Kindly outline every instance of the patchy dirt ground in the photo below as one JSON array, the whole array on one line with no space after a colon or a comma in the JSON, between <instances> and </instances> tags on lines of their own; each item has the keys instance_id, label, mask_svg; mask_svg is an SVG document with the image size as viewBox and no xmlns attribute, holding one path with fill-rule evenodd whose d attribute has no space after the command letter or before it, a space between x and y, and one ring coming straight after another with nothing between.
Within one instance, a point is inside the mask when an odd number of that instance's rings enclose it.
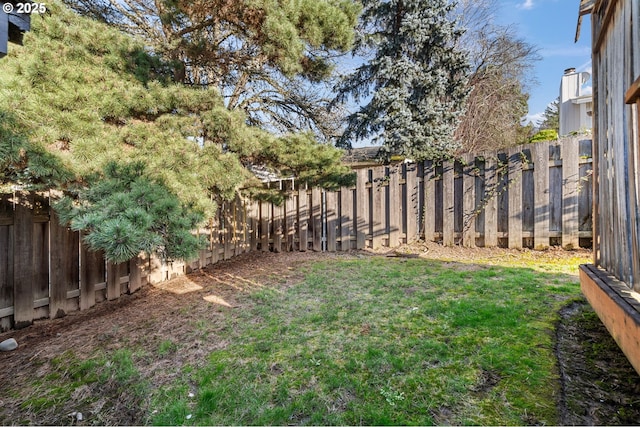
<instances>
[{"instance_id":1,"label":"patchy dirt ground","mask_svg":"<svg viewBox=\"0 0 640 427\"><path fill-rule=\"evenodd\" d=\"M103 384L98 390L83 386L77 392L77 396L53 410L31 411L21 403L38 392L35 379L49 375L54 359L69 350L79 359L94 355L101 350L109 351L121 348L157 348L164 342L180 343L179 350L162 357L146 357L137 366L143 378L155 387L171 382L179 376L181 368L187 364L198 366L211 351L225 347L223 314L229 310L240 310L250 302L246 297L251 291L265 286L282 288L298 282L302 278L298 268L317 259L372 256L383 255L369 252L325 254L308 252L282 254L264 253L246 254L156 287L149 286L134 294L113 302L105 302L88 311L72 313L61 319L39 321L27 328L0 334L0 341L13 336L20 345L16 351L0 353L0 423L53 425L68 424L137 425L146 423L148 401L119 387ZM558 402L562 425L628 425L640 423L640 379L585 301L574 303L562 310L557 330L557 350L562 392ZM384 251L386 255L419 256L435 259L466 261L496 257L518 257L518 252L502 249L481 249L447 248L434 244L422 244L391 251ZM572 257L577 253L552 250L544 252L531 252L531 256L543 262L550 257ZM76 403L88 394L96 394L91 407L78 408ZM81 410L87 415L79 422L68 414Z\"/></svg>"}]
</instances>

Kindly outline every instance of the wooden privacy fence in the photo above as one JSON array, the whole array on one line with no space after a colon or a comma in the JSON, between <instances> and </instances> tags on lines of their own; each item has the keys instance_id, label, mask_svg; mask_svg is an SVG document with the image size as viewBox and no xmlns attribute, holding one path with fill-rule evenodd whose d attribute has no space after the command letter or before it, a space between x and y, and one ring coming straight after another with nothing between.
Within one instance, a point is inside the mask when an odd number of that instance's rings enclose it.
<instances>
[{"instance_id":1,"label":"wooden privacy fence","mask_svg":"<svg viewBox=\"0 0 640 427\"><path fill-rule=\"evenodd\" d=\"M248 251L345 251L353 249L393 247L422 237L449 245L547 248L551 244L570 248L591 245L591 141L571 138L558 143L545 142L513 148L507 152L465 157L458 161L407 163L358 169L356 186L333 192L319 189L298 188L295 181L288 180L275 183L288 193L283 205L237 199L220 205L218 216L197 232L206 235L209 246L190 262L164 262L154 257L140 257L123 264L106 263L101 253L91 252L82 244L80 234L59 224L46 196L32 193L17 193L0 196L0 331L28 325L35 319L60 316L69 311L88 309L100 301L116 299L147 284L158 283Z\"/></svg>"},{"instance_id":2,"label":"wooden privacy fence","mask_svg":"<svg viewBox=\"0 0 640 427\"><path fill-rule=\"evenodd\" d=\"M353 249L392 247L421 238L452 245L544 249L552 245L574 248L591 245L592 225L591 141L573 137L557 142L544 142L516 147L502 153L488 153L481 156L468 155L457 161L409 163L358 169L356 186L334 192L291 188L290 180L279 184L290 192L283 207L263 203L253 208L259 234L258 245L262 250L314 250L341 251Z\"/></svg>"}]
</instances>

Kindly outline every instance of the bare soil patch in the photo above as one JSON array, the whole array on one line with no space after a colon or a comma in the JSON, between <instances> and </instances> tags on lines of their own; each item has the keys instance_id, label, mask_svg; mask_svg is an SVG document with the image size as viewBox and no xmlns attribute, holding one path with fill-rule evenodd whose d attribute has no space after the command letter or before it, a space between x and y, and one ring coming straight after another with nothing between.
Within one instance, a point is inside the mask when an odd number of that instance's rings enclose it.
<instances>
[{"instance_id":1,"label":"bare soil patch","mask_svg":"<svg viewBox=\"0 0 640 427\"><path fill-rule=\"evenodd\" d=\"M144 358L135 359L142 378L154 388L176 380L185 365L197 366L206 362L208 353L227 346L225 330L229 325L225 319L230 311L242 309L253 302L247 297L253 291L263 288L283 289L302 280L301 267L319 259L379 256L417 256L459 263L464 261L472 270L474 260L496 257L502 259L519 256L518 250L446 248L436 244L418 243L391 251L338 253L250 253L225 261L156 287L150 286L116 301L100 303L91 310L72 313L60 319L38 321L28 328L0 334L0 341L13 336L20 345L16 351L0 353L0 424L81 424L138 425L147 423L149 402L109 383L99 389L83 386L73 393L78 396L54 411L31 411L21 403L39 391L34 384L51 373L52 360L69 350L79 359L91 357L100 351L112 351L122 348L147 348ZM588 305L581 301L562 311L557 333L557 348L562 394L558 400L562 424L636 424L640 418L640 382L636 373L596 317L595 321ZM542 262L546 259L575 256L575 252L551 250L543 252L531 252L530 256ZM165 342L177 343L176 350L163 353L156 350ZM494 373L486 372L486 385L489 389L496 380ZM86 407L76 406L88 395L93 395L92 404ZM69 415L84 410L82 422Z\"/></svg>"}]
</instances>

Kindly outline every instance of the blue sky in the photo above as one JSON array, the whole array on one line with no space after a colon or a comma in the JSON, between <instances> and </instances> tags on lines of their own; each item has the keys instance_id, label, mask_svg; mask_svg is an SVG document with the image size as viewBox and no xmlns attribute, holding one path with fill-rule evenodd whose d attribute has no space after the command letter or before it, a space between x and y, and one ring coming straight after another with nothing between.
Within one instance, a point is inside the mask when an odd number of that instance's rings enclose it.
<instances>
[{"instance_id":1,"label":"blue sky","mask_svg":"<svg viewBox=\"0 0 640 427\"><path fill-rule=\"evenodd\" d=\"M536 64L532 77L538 82L530 88L529 111L528 119L538 119L548 104L557 98L561 78L565 69L574 67L578 71L584 71L591 72L591 63L590 44L591 40L589 16L583 17L579 42L574 44L575 33L578 15L579 0L500 0L501 7L497 16L498 24L515 24L517 32L524 40L540 49L539 53L543 59Z\"/></svg>"}]
</instances>

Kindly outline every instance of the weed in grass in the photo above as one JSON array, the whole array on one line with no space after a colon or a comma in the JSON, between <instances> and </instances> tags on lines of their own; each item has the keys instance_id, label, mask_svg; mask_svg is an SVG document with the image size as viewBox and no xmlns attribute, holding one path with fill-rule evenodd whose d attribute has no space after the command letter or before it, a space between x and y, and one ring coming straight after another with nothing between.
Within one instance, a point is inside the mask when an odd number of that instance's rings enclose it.
<instances>
[{"instance_id":1,"label":"weed in grass","mask_svg":"<svg viewBox=\"0 0 640 427\"><path fill-rule=\"evenodd\" d=\"M162 357L166 356L169 354L173 353L178 349L178 345L172 341L170 340L164 340L159 344L158 349L158 355Z\"/></svg>"},{"instance_id":2,"label":"weed in grass","mask_svg":"<svg viewBox=\"0 0 640 427\"><path fill-rule=\"evenodd\" d=\"M399 392L391 388L381 388L380 393L385 399L387 403L391 406L396 406L397 402L405 400L404 392Z\"/></svg>"}]
</instances>

